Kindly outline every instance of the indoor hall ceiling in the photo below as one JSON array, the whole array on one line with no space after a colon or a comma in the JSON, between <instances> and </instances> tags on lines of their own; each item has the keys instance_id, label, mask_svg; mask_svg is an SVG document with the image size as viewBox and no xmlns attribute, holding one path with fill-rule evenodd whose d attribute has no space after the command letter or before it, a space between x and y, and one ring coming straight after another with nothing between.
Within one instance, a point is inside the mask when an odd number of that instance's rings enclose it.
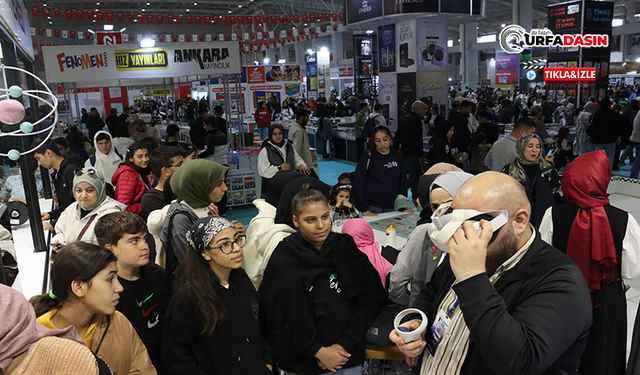
<instances>
[{"instance_id":1,"label":"indoor hall ceiling","mask_svg":"<svg viewBox=\"0 0 640 375\"><path fill-rule=\"evenodd\" d=\"M215 15L260 15L336 13L343 12L343 0L218 0L179 2L168 0L155 0L147 2L78 0L74 1L43 1L25 0L25 6L29 10L32 5L41 6L45 5L51 8L93 10L97 9L104 12L130 12L138 14L149 14ZM486 0L485 13L485 19L478 21L478 36L497 33L501 30L503 24L510 24L512 20L512 0ZM640 12L640 0L615 0L615 18L624 18L626 23L639 21L640 17L633 17ZM62 17L49 20L42 17L31 17L31 25L37 27L46 27L52 20L54 27L67 27L71 29L81 27L90 27L91 21L67 20ZM533 27L546 26L547 7L551 4L559 3L559 0L533 0ZM455 41L459 36L459 26L451 25L449 29L449 37ZM177 32L190 26L184 25L175 25ZM274 26L266 23L267 30L273 30ZM127 27L128 21L121 24ZM304 26L302 23L294 26ZM121 23L116 23L117 28Z\"/></svg>"}]
</instances>

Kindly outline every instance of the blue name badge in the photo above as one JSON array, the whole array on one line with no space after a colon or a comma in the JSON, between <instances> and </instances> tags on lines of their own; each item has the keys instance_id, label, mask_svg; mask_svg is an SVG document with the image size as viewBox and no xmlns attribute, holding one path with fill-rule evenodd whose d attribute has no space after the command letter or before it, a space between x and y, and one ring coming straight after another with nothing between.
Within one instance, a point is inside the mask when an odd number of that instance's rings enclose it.
<instances>
[{"instance_id":1,"label":"blue name badge","mask_svg":"<svg viewBox=\"0 0 640 375\"><path fill-rule=\"evenodd\" d=\"M431 335L427 342L427 347L432 356L436 357L435 356L436 351L440 343L444 337L446 331L450 324L451 320L444 311L440 310L437 315L435 320L431 328Z\"/></svg>"}]
</instances>

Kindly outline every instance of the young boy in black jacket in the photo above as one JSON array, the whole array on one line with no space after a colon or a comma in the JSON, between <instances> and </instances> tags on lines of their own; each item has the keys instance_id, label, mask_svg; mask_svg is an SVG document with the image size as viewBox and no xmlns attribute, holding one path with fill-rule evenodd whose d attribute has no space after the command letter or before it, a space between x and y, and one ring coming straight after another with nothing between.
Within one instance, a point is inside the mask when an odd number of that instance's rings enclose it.
<instances>
[{"instance_id":1,"label":"young boy in black jacket","mask_svg":"<svg viewBox=\"0 0 640 375\"><path fill-rule=\"evenodd\" d=\"M99 245L109 249L118 257L118 280L125 290L120 293L120 300L117 308L131 323L146 347L151 360L159 375L167 373L162 363L161 356L161 344L165 313L170 295L170 291L166 281L165 271L158 265L149 263L149 247L145 239L148 231L147 226L143 219L138 215L127 212L115 212L101 217L97 222L95 232Z\"/></svg>"},{"instance_id":2,"label":"young boy in black jacket","mask_svg":"<svg viewBox=\"0 0 640 375\"><path fill-rule=\"evenodd\" d=\"M61 154L55 141L49 139L34 151L34 157L37 161L39 165L49 169L53 168L57 171L53 175L53 182L58 202L58 208L48 213L42 213L42 220L57 219L60 215L68 206L76 201L73 190L73 184L74 172L79 169L83 168L84 164L80 157L69 155L64 158ZM33 142L39 144L42 140L37 140Z\"/></svg>"}]
</instances>

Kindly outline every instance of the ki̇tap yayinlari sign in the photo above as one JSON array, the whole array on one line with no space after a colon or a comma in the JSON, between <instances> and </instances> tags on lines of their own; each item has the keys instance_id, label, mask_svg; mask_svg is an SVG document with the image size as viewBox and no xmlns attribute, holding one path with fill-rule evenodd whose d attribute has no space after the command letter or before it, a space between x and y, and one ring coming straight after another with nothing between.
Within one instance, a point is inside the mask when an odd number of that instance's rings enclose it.
<instances>
[{"instance_id":1,"label":"ki\u0307tap yayinlari sign","mask_svg":"<svg viewBox=\"0 0 640 375\"><path fill-rule=\"evenodd\" d=\"M527 49L534 47L586 47L590 48L609 47L609 35L605 34L588 34L584 35L574 34L554 34L551 30L545 29L533 29L527 33L525 29L518 25L510 25L502 29L499 38L500 45L505 52L512 54L518 54Z\"/></svg>"}]
</instances>

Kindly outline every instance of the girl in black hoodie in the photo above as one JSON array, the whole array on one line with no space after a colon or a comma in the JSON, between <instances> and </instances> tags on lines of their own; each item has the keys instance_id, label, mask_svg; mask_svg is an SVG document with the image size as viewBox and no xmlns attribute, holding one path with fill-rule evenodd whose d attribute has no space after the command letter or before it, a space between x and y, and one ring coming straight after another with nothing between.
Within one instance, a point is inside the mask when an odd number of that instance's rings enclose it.
<instances>
[{"instance_id":1,"label":"girl in black hoodie","mask_svg":"<svg viewBox=\"0 0 640 375\"><path fill-rule=\"evenodd\" d=\"M454 124L446 119L436 125L436 135L432 137L430 141L431 147L428 154L428 163L432 166L438 163L446 163L455 165L461 168L463 163L468 157L467 153L459 153L459 147L455 139L453 139L454 129Z\"/></svg>"},{"instance_id":2,"label":"girl in black hoodie","mask_svg":"<svg viewBox=\"0 0 640 375\"><path fill-rule=\"evenodd\" d=\"M337 374L360 374L362 364L365 360L365 346L364 335L375 319L378 299L382 286L366 256L358 249L350 235L331 232L330 206L325 195L307 185L303 190L296 194L292 202L293 223L299 231L285 239L277 246L267 266L260 289L261 318L267 338L273 349L279 367L291 375L300 374L304 375L321 374L331 371Z\"/></svg>"},{"instance_id":3,"label":"girl in black hoodie","mask_svg":"<svg viewBox=\"0 0 640 375\"><path fill-rule=\"evenodd\" d=\"M165 317L162 350L163 361L168 372L173 375L248 375L267 375L273 373L274 367L269 346L263 341L258 320L258 294L242 268L243 246L246 240L229 221L220 217L210 216L196 221L185 236L190 246L178 268L179 281L176 292L170 301Z\"/></svg>"}]
</instances>

